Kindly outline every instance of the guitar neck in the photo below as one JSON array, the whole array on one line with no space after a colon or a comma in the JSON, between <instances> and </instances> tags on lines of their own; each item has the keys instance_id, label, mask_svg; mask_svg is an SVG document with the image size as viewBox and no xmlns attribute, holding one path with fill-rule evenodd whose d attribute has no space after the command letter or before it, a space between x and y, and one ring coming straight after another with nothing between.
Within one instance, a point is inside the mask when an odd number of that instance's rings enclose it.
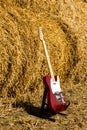
<instances>
[{"instance_id":1,"label":"guitar neck","mask_svg":"<svg viewBox=\"0 0 87 130\"><path fill-rule=\"evenodd\" d=\"M55 81L54 75L52 67L48 53L45 41L43 38L43 34L41 29L40 32L40 38L42 42L44 47L45 53L47 59L48 65L50 72L52 80Z\"/></svg>"}]
</instances>

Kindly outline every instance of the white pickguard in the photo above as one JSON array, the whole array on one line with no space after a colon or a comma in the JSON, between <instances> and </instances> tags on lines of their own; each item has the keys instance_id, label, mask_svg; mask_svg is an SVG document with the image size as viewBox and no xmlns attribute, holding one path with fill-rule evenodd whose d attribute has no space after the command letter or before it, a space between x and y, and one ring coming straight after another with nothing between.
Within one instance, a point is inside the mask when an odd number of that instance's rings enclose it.
<instances>
[{"instance_id":1,"label":"white pickguard","mask_svg":"<svg viewBox=\"0 0 87 130\"><path fill-rule=\"evenodd\" d=\"M60 80L58 75L57 77L57 81L53 82L51 77L51 87L53 94L57 92L62 92L61 88L60 87Z\"/></svg>"}]
</instances>

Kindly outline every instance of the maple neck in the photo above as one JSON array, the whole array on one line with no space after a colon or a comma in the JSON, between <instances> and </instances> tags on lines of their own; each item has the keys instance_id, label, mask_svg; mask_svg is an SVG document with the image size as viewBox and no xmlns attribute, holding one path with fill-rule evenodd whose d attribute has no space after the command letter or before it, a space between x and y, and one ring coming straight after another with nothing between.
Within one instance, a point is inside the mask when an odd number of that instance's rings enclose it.
<instances>
[{"instance_id":1,"label":"maple neck","mask_svg":"<svg viewBox=\"0 0 87 130\"><path fill-rule=\"evenodd\" d=\"M47 47L45 41L43 37L42 28L40 26L39 31L40 38L42 42L44 47L45 53L47 59L48 65L50 72L52 80L55 81L54 75L51 63L48 53Z\"/></svg>"}]
</instances>

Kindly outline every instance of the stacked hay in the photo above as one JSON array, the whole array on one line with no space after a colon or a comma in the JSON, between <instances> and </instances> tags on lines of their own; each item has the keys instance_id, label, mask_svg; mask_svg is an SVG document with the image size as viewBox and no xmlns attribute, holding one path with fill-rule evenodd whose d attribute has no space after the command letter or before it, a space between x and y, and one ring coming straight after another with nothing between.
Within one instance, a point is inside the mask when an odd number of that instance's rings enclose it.
<instances>
[{"instance_id":1,"label":"stacked hay","mask_svg":"<svg viewBox=\"0 0 87 130\"><path fill-rule=\"evenodd\" d=\"M77 46L75 48L76 50L76 56L77 54L76 62L74 66L73 71L71 73L72 76L71 77L72 81L76 84L82 84L87 85L87 50L86 52L87 48L87 12L86 14L87 10L87 6L86 1L83 2L82 0L78 1L73 1L69 0L68 0L67 4L63 4L61 7L62 13L62 15L60 14L61 12L60 10L59 16L60 15L59 17L61 22L60 23L62 24L60 24L64 31L67 36L68 40L77 44L72 44ZM68 10L71 6L71 10L69 13L69 10ZM70 6L70 1L71 1L72 4ZM70 13L71 12L73 13ZM75 58L75 55L74 56Z\"/></svg>"},{"instance_id":2,"label":"stacked hay","mask_svg":"<svg viewBox=\"0 0 87 130\"><path fill-rule=\"evenodd\" d=\"M30 91L32 91L39 87L42 88L43 86L43 82L42 80L44 75L50 74L49 71L46 59L44 52L43 46L39 38L38 31L38 26L42 26L45 41L46 41L53 68L55 74L59 74L61 79L61 82L65 82L71 71L75 66L77 61L77 46L76 41L71 39L71 37L68 39L66 34L59 25L57 20L52 20L51 15L58 11L54 6L57 2L54 0L46 2L45 0L43 1L31 1L25 0L27 1L21 0L23 1L16 0L14 1L10 0L6 0L0 3L0 43L0 91L2 96L3 94L3 97L12 97L15 99L28 100ZM58 2L56 6L59 6ZM44 9L45 11L46 14L44 14Z\"/></svg>"}]
</instances>

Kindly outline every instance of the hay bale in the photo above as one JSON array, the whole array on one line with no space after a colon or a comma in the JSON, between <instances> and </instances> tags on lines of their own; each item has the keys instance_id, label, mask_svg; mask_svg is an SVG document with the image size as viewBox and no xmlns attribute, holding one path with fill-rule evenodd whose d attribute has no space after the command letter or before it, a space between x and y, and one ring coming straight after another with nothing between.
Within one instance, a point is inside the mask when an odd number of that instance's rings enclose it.
<instances>
[{"instance_id":1,"label":"hay bale","mask_svg":"<svg viewBox=\"0 0 87 130\"><path fill-rule=\"evenodd\" d=\"M71 37L67 37L66 31L65 33L63 29L58 23L58 19L56 20L51 17L52 14L58 14L58 12L57 8L60 4L55 1L39 1L34 0L34 3L30 3L32 2L27 0L26 1L22 0L23 1L17 0L14 1L10 0L6 0L2 2L0 2L0 12L1 10L0 17L0 43L1 41L0 48L0 90L3 96L6 97L12 97L16 99L28 100L30 92L31 92L39 87L41 88L43 87L43 83L42 79L44 75L50 74L49 71L46 59L44 52L43 46L39 38L38 31L38 26L42 26L45 41L46 41L51 61L55 74L60 76L61 80L61 82L65 82L70 73L75 75L75 67L77 63L76 63L75 59L77 56L76 50L77 51L79 45L75 42L77 41L71 39ZM81 71L83 69L78 66L78 67ZM56 8L54 10L54 8L55 3L56 4ZM81 66L84 66L83 65L82 60L81 62ZM74 36L71 33L72 37ZM45 10L46 14L44 12ZM84 57L85 59L85 54Z\"/></svg>"},{"instance_id":2,"label":"hay bale","mask_svg":"<svg viewBox=\"0 0 87 130\"><path fill-rule=\"evenodd\" d=\"M21 95L29 91L29 87L31 91L33 89L34 89L38 86L42 86L42 77L50 73L49 72L49 71L46 59L44 52L43 46L39 38L38 31L38 26L42 26L44 34L44 37L47 44L49 53L54 71L55 71L55 74L59 74L62 80L64 81L66 76L70 69L70 67L72 63L71 55L70 53L71 47L67 41L66 42L66 37L61 28L54 22L56 21L51 20L45 16L43 17L39 15L37 16L33 13L29 11L27 12L24 10L17 8L18 9L11 7L7 9L9 10L4 10L1 6L0 9L2 12L0 15L1 18L0 23L1 21L0 28L1 32L0 39L1 43L0 48L0 57L1 67L0 69L1 73L0 84L2 89L3 95L15 97L16 96Z\"/></svg>"}]
</instances>

